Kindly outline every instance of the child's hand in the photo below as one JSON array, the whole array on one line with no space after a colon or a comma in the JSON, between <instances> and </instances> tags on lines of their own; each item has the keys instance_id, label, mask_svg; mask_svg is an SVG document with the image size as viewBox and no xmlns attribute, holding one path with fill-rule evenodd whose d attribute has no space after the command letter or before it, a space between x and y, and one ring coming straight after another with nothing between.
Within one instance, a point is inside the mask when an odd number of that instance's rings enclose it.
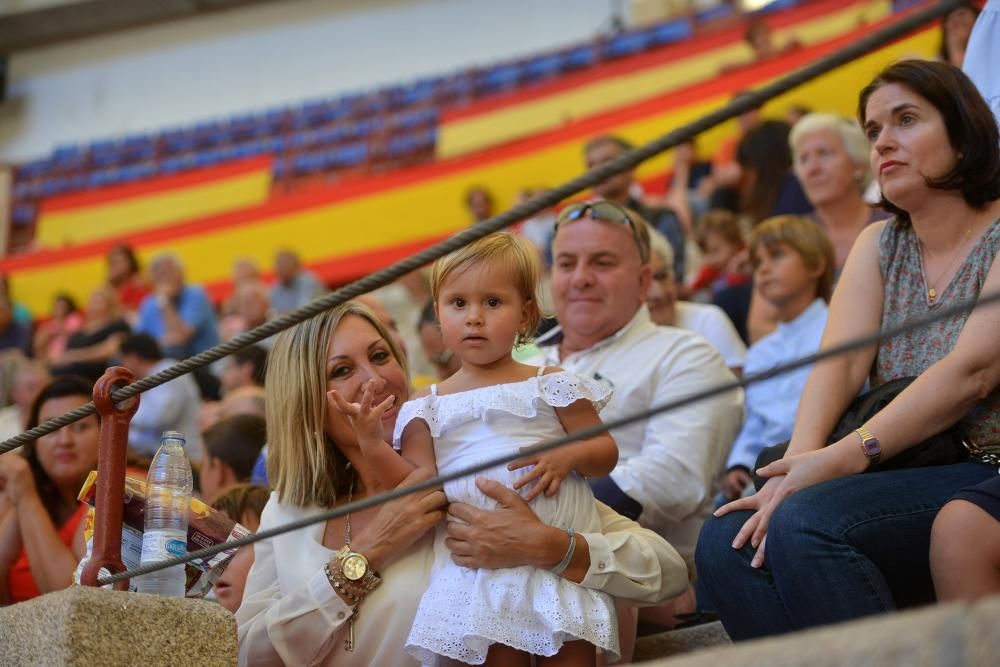
<instances>
[{"instance_id":1,"label":"child's hand","mask_svg":"<svg viewBox=\"0 0 1000 667\"><path fill-rule=\"evenodd\" d=\"M343 414L347 416L358 437L359 445L384 443L384 435L382 423L382 416L393 404L396 396L390 395L376 406L372 405L374 390L374 381L370 380L365 383L361 403L352 403L347 401L335 390L330 390L328 394L334 406Z\"/></svg>"},{"instance_id":2,"label":"child's hand","mask_svg":"<svg viewBox=\"0 0 1000 667\"><path fill-rule=\"evenodd\" d=\"M753 481L749 472L741 467L736 467L726 473L722 480L722 494L727 501L731 502L741 497L743 492Z\"/></svg>"},{"instance_id":3,"label":"child's hand","mask_svg":"<svg viewBox=\"0 0 1000 667\"><path fill-rule=\"evenodd\" d=\"M547 452L530 456L508 464L508 470L515 470L533 465L533 469L514 483L513 488L519 490L533 480L537 480L532 487L524 497L525 502L530 502L544 491L545 495L549 497L553 496L558 492L561 485L561 481L574 471L576 464L576 459L567 446Z\"/></svg>"}]
</instances>

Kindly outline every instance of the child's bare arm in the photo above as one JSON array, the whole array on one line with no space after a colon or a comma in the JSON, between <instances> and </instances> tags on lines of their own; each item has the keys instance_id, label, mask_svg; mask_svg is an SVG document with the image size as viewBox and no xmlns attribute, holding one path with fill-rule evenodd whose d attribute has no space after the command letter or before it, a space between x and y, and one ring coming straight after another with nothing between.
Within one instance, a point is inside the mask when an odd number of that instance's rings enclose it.
<instances>
[{"instance_id":1,"label":"child's bare arm","mask_svg":"<svg viewBox=\"0 0 1000 667\"><path fill-rule=\"evenodd\" d=\"M609 432L601 434L565 447L576 460L575 470L588 477L597 477L609 475L617 465L619 454L616 442ZM590 400L579 400L564 408L557 408L556 413L567 433L572 433L603 424Z\"/></svg>"},{"instance_id":2,"label":"child's bare arm","mask_svg":"<svg viewBox=\"0 0 1000 667\"><path fill-rule=\"evenodd\" d=\"M377 405L373 405L373 386L367 382L360 403L347 402L336 390L330 390L329 395L335 408L348 417L355 432L360 449L376 474L379 484L385 489L393 489L414 470L415 466L403 458L386 442L381 416L394 404L394 397L390 396Z\"/></svg>"},{"instance_id":3,"label":"child's bare arm","mask_svg":"<svg viewBox=\"0 0 1000 667\"><path fill-rule=\"evenodd\" d=\"M539 454L526 457L508 466L511 471L534 464L533 469L515 483L514 488L519 489L531 482L537 480L524 499L530 501L544 491L547 496L554 496L558 491L562 480L573 471L589 477L605 476L613 470L618 460L618 448L610 433L605 433ZM566 432L571 433L602 423L590 401L581 399L563 408L556 408L556 412Z\"/></svg>"}]
</instances>

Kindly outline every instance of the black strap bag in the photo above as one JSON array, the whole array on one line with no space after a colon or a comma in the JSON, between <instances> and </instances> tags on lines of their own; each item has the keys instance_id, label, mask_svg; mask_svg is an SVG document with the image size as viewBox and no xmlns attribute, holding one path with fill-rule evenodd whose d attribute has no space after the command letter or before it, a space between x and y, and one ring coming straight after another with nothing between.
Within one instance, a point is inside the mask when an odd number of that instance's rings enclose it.
<instances>
[{"instance_id":1,"label":"black strap bag","mask_svg":"<svg viewBox=\"0 0 1000 667\"><path fill-rule=\"evenodd\" d=\"M959 423L896 455L869 468L868 472L872 472L908 468L947 465L970 459L970 445ZM887 405L917 378L903 377L888 382L853 399L845 413L838 422L827 441L827 445L835 443L859 428ZM789 441L764 449L758 457L752 474L755 487L759 491L767 480L758 476L756 470L784 457L788 447Z\"/></svg>"}]
</instances>

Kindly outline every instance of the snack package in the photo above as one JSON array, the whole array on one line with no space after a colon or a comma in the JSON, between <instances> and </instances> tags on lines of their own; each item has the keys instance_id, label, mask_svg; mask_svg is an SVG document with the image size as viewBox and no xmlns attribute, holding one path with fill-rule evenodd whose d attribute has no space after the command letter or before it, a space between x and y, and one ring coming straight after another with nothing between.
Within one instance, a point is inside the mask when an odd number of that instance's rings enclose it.
<instances>
[{"instance_id":1,"label":"snack package","mask_svg":"<svg viewBox=\"0 0 1000 667\"><path fill-rule=\"evenodd\" d=\"M188 519L188 553L244 537L252 532L198 499L191 498ZM126 476L125 482L122 534L122 561L128 571L138 567L140 562L144 528L144 514L146 499L146 481ZM186 597L202 597L208 593L235 553L235 549L229 549L206 559L197 559L185 565L187 578ZM85 526L86 554L78 566L74 578L74 583L79 584L83 568L92 553L97 472L91 471L77 498L91 506L87 513ZM129 580L129 591L137 591L135 580ZM102 570L101 575L108 574L106 570Z\"/></svg>"}]
</instances>

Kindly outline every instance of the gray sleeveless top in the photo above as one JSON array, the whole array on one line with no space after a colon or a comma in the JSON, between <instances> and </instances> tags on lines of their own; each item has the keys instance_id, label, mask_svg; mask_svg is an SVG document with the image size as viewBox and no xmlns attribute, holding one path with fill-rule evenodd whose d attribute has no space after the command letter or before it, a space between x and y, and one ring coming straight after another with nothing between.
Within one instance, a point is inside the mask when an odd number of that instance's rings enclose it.
<instances>
[{"instance_id":1,"label":"gray sleeveless top","mask_svg":"<svg viewBox=\"0 0 1000 667\"><path fill-rule=\"evenodd\" d=\"M971 251L933 305L929 305L918 240L912 228L893 219L886 224L879 240L880 267L884 285L882 331L900 326L909 320L926 316L935 311L974 299L979 295L1000 246L1000 219L994 222ZM896 378L919 375L950 352L954 347L968 317L967 312L880 342L872 375L872 385L876 386ZM1000 389L996 389L963 419L962 425L974 443L991 452L1000 452Z\"/></svg>"}]
</instances>

